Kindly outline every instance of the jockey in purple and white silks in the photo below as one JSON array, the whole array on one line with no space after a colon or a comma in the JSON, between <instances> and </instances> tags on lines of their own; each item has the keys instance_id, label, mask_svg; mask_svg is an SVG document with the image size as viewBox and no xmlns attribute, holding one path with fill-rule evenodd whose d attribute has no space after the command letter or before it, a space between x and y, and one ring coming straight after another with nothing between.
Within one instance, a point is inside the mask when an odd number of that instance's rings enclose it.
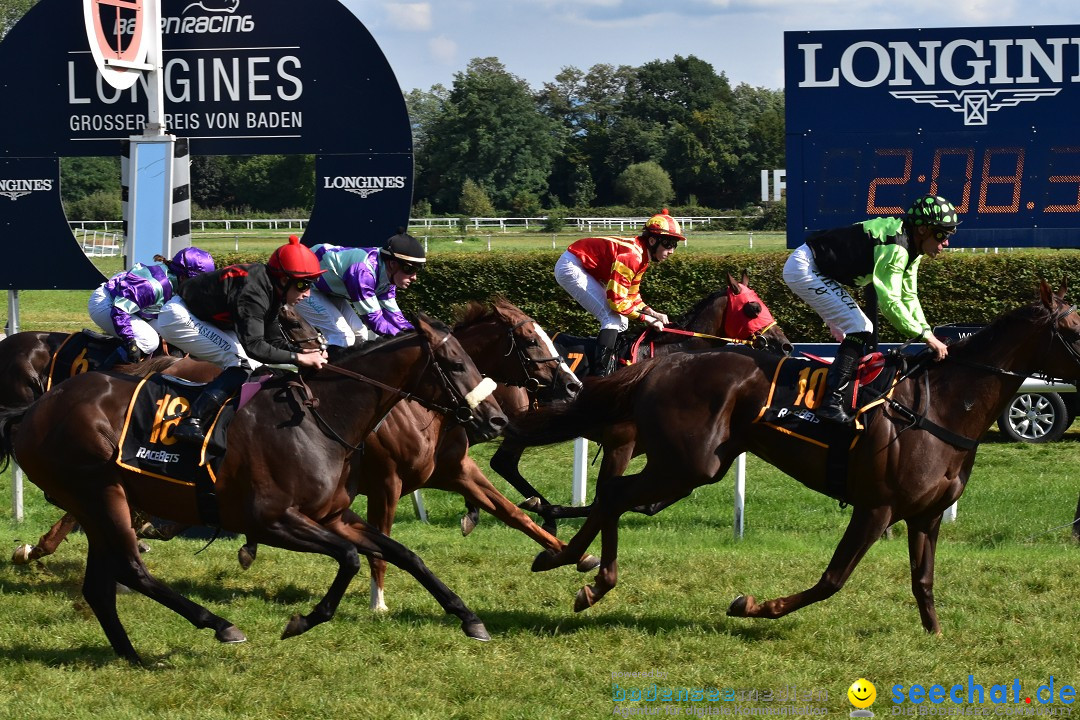
<instances>
[{"instance_id":1,"label":"jockey in purple and white silks","mask_svg":"<svg viewBox=\"0 0 1080 720\"><path fill-rule=\"evenodd\" d=\"M158 255L151 264L136 264L132 269L115 275L92 292L87 306L91 319L107 334L120 338L129 361L134 362L156 350L160 344L156 320L163 306L174 294L182 282L192 277L215 269L214 260L208 252L195 246L180 250L170 261Z\"/></svg>"},{"instance_id":2,"label":"jockey in purple and white silks","mask_svg":"<svg viewBox=\"0 0 1080 720\"><path fill-rule=\"evenodd\" d=\"M325 244L315 245L312 249L326 272L316 280L310 297L295 305L298 313L314 327L322 332L330 345L345 347L380 336L391 336L413 328L400 311L396 301L397 290L408 288L426 261L424 247L414 238L403 232L389 239L384 248L352 248Z\"/></svg>"}]
</instances>

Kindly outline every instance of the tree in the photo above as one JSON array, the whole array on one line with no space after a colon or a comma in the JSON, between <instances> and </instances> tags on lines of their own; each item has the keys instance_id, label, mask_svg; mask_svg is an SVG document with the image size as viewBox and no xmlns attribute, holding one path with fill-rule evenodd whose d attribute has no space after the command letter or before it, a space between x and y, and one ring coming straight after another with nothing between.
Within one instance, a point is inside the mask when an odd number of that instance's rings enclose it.
<instances>
[{"instance_id":1,"label":"tree","mask_svg":"<svg viewBox=\"0 0 1080 720\"><path fill-rule=\"evenodd\" d=\"M496 207L507 208L518 193L546 194L554 158L561 150L559 127L556 122L540 113L527 83L508 72L496 58L479 58L471 60L465 72L456 74L452 90L428 129L427 138L417 157L421 168L416 191L417 196L428 198L436 211L450 211L457 205L466 178L471 178L488 192Z\"/></svg>"},{"instance_id":2,"label":"tree","mask_svg":"<svg viewBox=\"0 0 1080 720\"><path fill-rule=\"evenodd\" d=\"M463 183L459 203L459 212L471 217L491 217L495 215L495 210L487 193L482 187L470 178L466 178Z\"/></svg>"},{"instance_id":3,"label":"tree","mask_svg":"<svg viewBox=\"0 0 1080 720\"><path fill-rule=\"evenodd\" d=\"M631 165L619 175L616 184L617 192L628 205L660 207L668 202L675 196L670 176L659 164L650 161Z\"/></svg>"},{"instance_id":4,"label":"tree","mask_svg":"<svg viewBox=\"0 0 1080 720\"><path fill-rule=\"evenodd\" d=\"M121 195L120 172L120 157L81 157L61 158L60 168L61 178L61 194L62 202L69 205L96 193L110 194L116 197L118 203Z\"/></svg>"}]
</instances>

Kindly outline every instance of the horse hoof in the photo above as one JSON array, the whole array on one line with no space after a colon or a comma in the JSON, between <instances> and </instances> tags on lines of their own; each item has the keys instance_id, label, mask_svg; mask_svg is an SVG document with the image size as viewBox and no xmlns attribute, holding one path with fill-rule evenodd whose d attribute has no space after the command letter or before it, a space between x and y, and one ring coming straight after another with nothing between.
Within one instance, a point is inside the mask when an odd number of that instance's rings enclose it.
<instances>
[{"instance_id":1,"label":"horse hoof","mask_svg":"<svg viewBox=\"0 0 1080 720\"><path fill-rule=\"evenodd\" d=\"M140 554L144 554L150 551L151 547L145 542L140 539L137 544L138 551Z\"/></svg>"},{"instance_id":2,"label":"horse hoof","mask_svg":"<svg viewBox=\"0 0 1080 720\"><path fill-rule=\"evenodd\" d=\"M732 602L726 612L727 616L732 617L747 617L747 609L749 604L753 602L753 596L738 595Z\"/></svg>"},{"instance_id":3,"label":"horse hoof","mask_svg":"<svg viewBox=\"0 0 1080 720\"><path fill-rule=\"evenodd\" d=\"M31 559L31 553L33 549L33 546L28 544L24 544L17 547L14 552L12 558L12 563L19 565L25 565L29 563Z\"/></svg>"},{"instance_id":4,"label":"horse hoof","mask_svg":"<svg viewBox=\"0 0 1080 720\"><path fill-rule=\"evenodd\" d=\"M216 639L220 642L229 644L242 643L247 641L246 637L234 624L218 630L215 634Z\"/></svg>"},{"instance_id":5,"label":"horse hoof","mask_svg":"<svg viewBox=\"0 0 1080 720\"><path fill-rule=\"evenodd\" d=\"M462 630L469 638L484 642L488 642L491 638L484 625L479 619L475 620L462 622Z\"/></svg>"},{"instance_id":6,"label":"horse hoof","mask_svg":"<svg viewBox=\"0 0 1080 720\"><path fill-rule=\"evenodd\" d=\"M281 639L286 639L290 637L296 636L301 634L307 630L307 626L306 621L302 615L297 614L293 616L283 632Z\"/></svg>"},{"instance_id":7,"label":"horse hoof","mask_svg":"<svg viewBox=\"0 0 1080 720\"><path fill-rule=\"evenodd\" d=\"M124 584L117 582L116 585L116 593L119 595L123 595L132 594L134 591L128 586Z\"/></svg>"},{"instance_id":8,"label":"horse hoof","mask_svg":"<svg viewBox=\"0 0 1080 720\"><path fill-rule=\"evenodd\" d=\"M599 566L601 560L594 555L588 554L581 558L577 564L576 569L580 572L587 572L592 570Z\"/></svg>"},{"instance_id":9,"label":"horse hoof","mask_svg":"<svg viewBox=\"0 0 1080 720\"><path fill-rule=\"evenodd\" d=\"M243 570L249 569L255 559L246 546L241 546L237 555L238 562Z\"/></svg>"},{"instance_id":10,"label":"horse hoof","mask_svg":"<svg viewBox=\"0 0 1080 720\"><path fill-rule=\"evenodd\" d=\"M533 496L518 504L518 508L531 512L538 512L541 507L543 507L543 504L539 497Z\"/></svg>"},{"instance_id":11,"label":"horse hoof","mask_svg":"<svg viewBox=\"0 0 1080 720\"><path fill-rule=\"evenodd\" d=\"M463 536L467 536L476 528L477 524L475 519L469 514L467 513L461 517L460 523L461 531Z\"/></svg>"},{"instance_id":12,"label":"horse hoof","mask_svg":"<svg viewBox=\"0 0 1080 720\"><path fill-rule=\"evenodd\" d=\"M595 594L592 586L583 586L575 596L574 607L574 612L581 612L593 606L599 598Z\"/></svg>"},{"instance_id":13,"label":"horse hoof","mask_svg":"<svg viewBox=\"0 0 1080 720\"><path fill-rule=\"evenodd\" d=\"M535 558L531 568L531 572L539 572L552 569L558 565L555 562L556 553L551 550L542 550Z\"/></svg>"}]
</instances>

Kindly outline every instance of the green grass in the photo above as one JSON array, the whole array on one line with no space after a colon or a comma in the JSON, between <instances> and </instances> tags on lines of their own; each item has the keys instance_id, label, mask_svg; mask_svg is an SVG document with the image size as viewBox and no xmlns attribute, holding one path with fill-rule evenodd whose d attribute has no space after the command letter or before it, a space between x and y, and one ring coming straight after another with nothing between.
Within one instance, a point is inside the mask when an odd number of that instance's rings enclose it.
<instances>
[{"instance_id":1,"label":"green grass","mask_svg":"<svg viewBox=\"0 0 1080 720\"><path fill-rule=\"evenodd\" d=\"M620 532L620 585L583 615L571 612L572 597L586 579L568 567L537 575L527 569L538 547L486 515L472 536L462 539L456 525L462 504L457 496L425 490L430 525L419 523L407 502L401 506L393 535L411 548L484 619L494 639L485 645L468 640L411 577L392 567L387 577L388 616L376 617L367 610L367 584L362 571L332 622L285 642L277 638L292 613L309 611L328 586L334 568L328 559L263 548L253 569L243 573L235 563L236 540L222 538L196 557L203 541L156 543L145 559L155 575L241 626L250 642L226 647L141 595L120 595L119 610L135 645L154 668L138 671L117 660L79 594L86 539L77 535L45 562L27 568L0 564L0 598L4 605L0 666L0 713L9 718L110 717L290 718L343 716L409 718L578 718L611 715L612 672L660 671L672 687L826 690L829 699L817 704L834 712L849 712L845 688L863 675L878 686L877 713L890 711L889 688L896 684L951 685L972 675L986 687L1018 678L1027 693L1054 676L1058 684L1076 684L1077 548L1066 526L1075 508L1080 443L1074 437L1048 448L989 442L983 447L956 522L943 527L938 553L936 595L944 636L926 637L910 594L904 528L872 548L845 588L833 598L776 621L730 619L723 614L730 599L742 591L764 598L802 590L817 581L851 514L752 458L748 464L747 535L741 542L733 538L730 477L653 518L627 516ZM569 445L528 452L526 473L554 498L569 499ZM27 490L28 520L0 523L0 549L34 537L58 515L32 486ZM483 464L494 447L473 449ZM559 533L567 538L576 525L567 523Z\"/></svg>"}]
</instances>

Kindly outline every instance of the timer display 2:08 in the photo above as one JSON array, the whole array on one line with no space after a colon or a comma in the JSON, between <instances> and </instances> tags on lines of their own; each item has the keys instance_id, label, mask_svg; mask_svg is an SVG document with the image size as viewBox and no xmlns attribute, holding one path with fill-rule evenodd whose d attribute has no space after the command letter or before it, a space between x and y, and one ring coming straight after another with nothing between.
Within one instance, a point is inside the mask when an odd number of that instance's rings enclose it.
<instances>
[{"instance_id":1,"label":"timer display 2:08","mask_svg":"<svg viewBox=\"0 0 1080 720\"><path fill-rule=\"evenodd\" d=\"M869 217L902 214L913 198L926 193L942 195L953 202L967 227L1080 227L1080 143L1054 145L1030 142L1002 143L958 143L954 137L945 141L912 143L882 142L851 143L842 144L809 142L805 147L806 197L817 198L817 222L808 222L808 227L825 227L831 215L847 222L864 214ZM814 189L813 174L817 174L820 185Z\"/></svg>"}]
</instances>

